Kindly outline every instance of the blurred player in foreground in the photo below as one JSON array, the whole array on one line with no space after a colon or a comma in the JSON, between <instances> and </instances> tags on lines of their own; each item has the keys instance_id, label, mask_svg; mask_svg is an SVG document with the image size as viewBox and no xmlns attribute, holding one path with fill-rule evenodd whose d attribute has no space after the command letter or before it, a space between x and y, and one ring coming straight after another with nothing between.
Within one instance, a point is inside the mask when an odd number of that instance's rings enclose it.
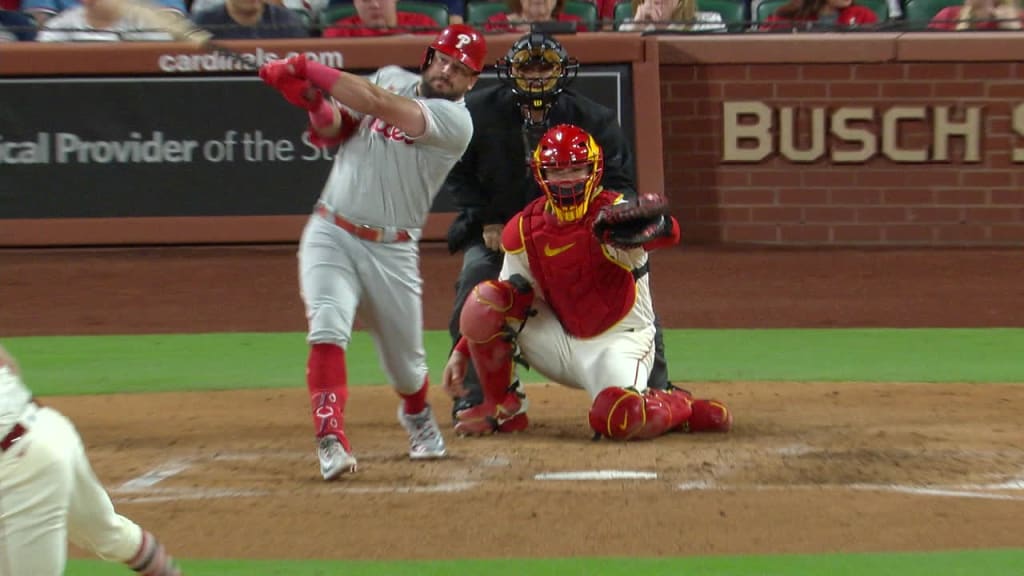
<instances>
[{"instance_id":1,"label":"blurred player in foreground","mask_svg":"<svg viewBox=\"0 0 1024 576\"><path fill-rule=\"evenodd\" d=\"M56 410L39 405L23 382L15 359L0 345L0 576L62 576L66 564L68 540L106 560L124 563L135 572L147 576L181 576L181 572L162 544L150 533L129 519L117 513L107 493L93 472L80 437L72 422Z\"/></svg>"}]
</instances>

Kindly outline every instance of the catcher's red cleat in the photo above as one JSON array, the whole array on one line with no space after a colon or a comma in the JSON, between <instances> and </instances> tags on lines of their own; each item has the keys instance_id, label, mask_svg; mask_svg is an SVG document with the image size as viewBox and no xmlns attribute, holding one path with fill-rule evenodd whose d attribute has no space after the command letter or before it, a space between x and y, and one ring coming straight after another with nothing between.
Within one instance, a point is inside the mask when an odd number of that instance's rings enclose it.
<instances>
[{"instance_id":1,"label":"catcher's red cleat","mask_svg":"<svg viewBox=\"0 0 1024 576\"><path fill-rule=\"evenodd\" d=\"M510 390L500 402L495 404L484 403L458 412L455 416L456 422L454 427L457 434L464 436L476 436L487 435L497 432L517 432L526 429L528 425L528 420L526 414L528 404L525 398Z\"/></svg>"},{"instance_id":2,"label":"catcher's red cleat","mask_svg":"<svg viewBox=\"0 0 1024 576\"><path fill-rule=\"evenodd\" d=\"M526 413L521 411L521 412L498 425L497 432L504 433L513 433L523 431L528 427L529 423L528 417Z\"/></svg>"},{"instance_id":3,"label":"catcher's red cleat","mask_svg":"<svg viewBox=\"0 0 1024 576\"><path fill-rule=\"evenodd\" d=\"M727 432L731 429L733 418L731 411L721 401L708 399L694 399L691 405L692 413L684 428L687 432Z\"/></svg>"}]
</instances>

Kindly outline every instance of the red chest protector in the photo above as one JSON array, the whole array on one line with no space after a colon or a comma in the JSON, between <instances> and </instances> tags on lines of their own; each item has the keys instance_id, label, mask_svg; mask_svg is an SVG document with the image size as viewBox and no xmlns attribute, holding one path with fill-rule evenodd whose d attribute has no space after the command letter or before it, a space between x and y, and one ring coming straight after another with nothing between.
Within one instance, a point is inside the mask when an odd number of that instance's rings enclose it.
<instances>
[{"instance_id":1,"label":"red chest protector","mask_svg":"<svg viewBox=\"0 0 1024 576\"><path fill-rule=\"evenodd\" d=\"M605 332L623 318L633 306L636 298L636 277L633 270L611 258L591 231L593 219L601 207L615 201L619 194L603 190L592 202L589 212L581 221L566 225L560 224L555 216L545 210L546 199L542 197L530 203L520 215L521 236L529 258L530 271L542 290L549 305L569 334L578 338L590 338Z\"/></svg>"}]
</instances>

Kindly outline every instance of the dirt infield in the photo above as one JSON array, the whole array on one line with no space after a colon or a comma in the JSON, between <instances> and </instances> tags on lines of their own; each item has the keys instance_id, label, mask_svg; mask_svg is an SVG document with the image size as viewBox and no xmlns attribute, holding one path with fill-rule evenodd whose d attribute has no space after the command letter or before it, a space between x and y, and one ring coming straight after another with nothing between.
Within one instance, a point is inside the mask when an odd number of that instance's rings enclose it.
<instances>
[{"instance_id":1,"label":"dirt infield","mask_svg":"<svg viewBox=\"0 0 1024 576\"><path fill-rule=\"evenodd\" d=\"M303 389L48 399L78 422L98 472L123 510L160 533L184 557L389 559L530 556L727 554L787 552L925 550L1024 546L1019 520L1024 512L1024 387L1007 385L711 383L691 388L727 401L736 415L736 430L728 436L675 436L625 445L588 441L585 396L549 384L529 387L534 426L524 434L486 439L450 439L452 459L415 465L404 458L405 436L393 418L397 400L387 388L353 389L348 427L363 470L344 482L326 484L318 480ZM656 255L653 268L656 308L668 327L1024 326L1024 254L1012 251L785 251L677 250ZM303 317L295 286L294 246L276 247L0 252L0 336L24 335L303 330ZM431 246L424 248L427 328L444 328L458 260ZM614 471L634 477L602 480L552 479L554 473ZM435 389L434 405L449 406Z\"/></svg>"}]
</instances>

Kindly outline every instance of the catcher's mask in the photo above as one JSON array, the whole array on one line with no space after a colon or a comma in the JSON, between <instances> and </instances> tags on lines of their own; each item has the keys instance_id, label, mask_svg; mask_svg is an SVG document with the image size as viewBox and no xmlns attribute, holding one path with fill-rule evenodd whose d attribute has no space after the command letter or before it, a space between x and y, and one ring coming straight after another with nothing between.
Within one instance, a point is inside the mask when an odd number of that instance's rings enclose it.
<instances>
[{"instance_id":1,"label":"catcher's mask","mask_svg":"<svg viewBox=\"0 0 1024 576\"><path fill-rule=\"evenodd\" d=\"M569 57L561 44L553 38L538 32L531 32L515 42L504 58L496 62L496 70L499 78L511 87L517 103L524 112L524 119L527 124L541 124L545 122L549 111L556 99L576 76L579 65L575 59ZM542 117L538 122L529 111L542 111Z\"/></svg>"},{"instance_id":2,"label":"catcher's mask","mask_svg":"<svg viewBox=\"0 0 1024 576\"><path fill-rule=\"evenodd\" d=\"M531 164L535 178L548 200L549 206L560 222L566 223L580 220L587 213L591 198L598 192L603 170L603 151L590 134L576 126L563 124L553 127L544 134L534 152Z\"/></svg>"}]
</instances>

